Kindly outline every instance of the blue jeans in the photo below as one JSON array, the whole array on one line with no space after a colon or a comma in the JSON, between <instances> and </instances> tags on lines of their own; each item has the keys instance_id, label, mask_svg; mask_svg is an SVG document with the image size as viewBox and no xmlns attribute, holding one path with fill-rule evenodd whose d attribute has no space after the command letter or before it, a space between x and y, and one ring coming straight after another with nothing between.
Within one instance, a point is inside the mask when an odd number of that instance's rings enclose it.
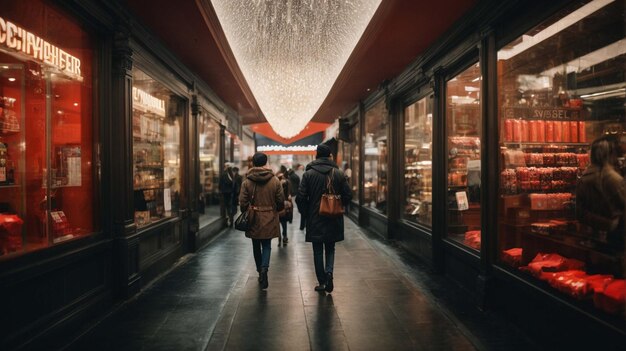
<instances>
[{"instance_id":1,"label":"blue jeans","mask_svg":"<svg viewBox=\"0 0 626 351\"><path fill-rule=\"evenodd\" d=\"M333 273L335 250L335 242L312 242L313 249L314 263L316 275L319 283L324 285L326 281L326 273ZM323 254L325 248L325 259L326 263L324 266Z\"/></svg>"},{"instance_id":2,"label":"blue jeans","mask_svg":"<svg viewBox=\"0 0 626 351\"><path fill-rule=\"evenodd\" d=\"M260 272L262 268L269 268L270 259L271 251L271 239L252 239L253 253L257 270Z\"/></svg>"}]
</instances>

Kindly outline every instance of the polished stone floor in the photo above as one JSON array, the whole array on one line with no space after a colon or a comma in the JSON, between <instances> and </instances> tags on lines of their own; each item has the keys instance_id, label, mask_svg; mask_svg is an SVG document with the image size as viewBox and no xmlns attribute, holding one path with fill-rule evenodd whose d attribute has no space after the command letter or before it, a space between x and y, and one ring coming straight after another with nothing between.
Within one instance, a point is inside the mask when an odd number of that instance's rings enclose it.
<instances>
[{"instance_id":1,"label":"polished stone floor","mask_svg":"<svg viewBox=\"0 0 626 351\"><path fill-rule=\"evenodd\" d=\"M273 240L268 289L264 291L259 289L249 240L240 231L228 230L215 239L204 249L181 262L165 276L123 305L66 348L72 350L463 350L486 349L527 350L536 348L497 317L480 312L460 294L451 293L460 289L442 277L433 277L425 266L409 258L396 248L363 231L346 219L346 240L336 246L335 289L331 294L314 292L313 288L316 282L312 261L312 249L295 223L300 223L297 216L289 227L289 243L279 248Z\"/></svg>"}]
</instances>

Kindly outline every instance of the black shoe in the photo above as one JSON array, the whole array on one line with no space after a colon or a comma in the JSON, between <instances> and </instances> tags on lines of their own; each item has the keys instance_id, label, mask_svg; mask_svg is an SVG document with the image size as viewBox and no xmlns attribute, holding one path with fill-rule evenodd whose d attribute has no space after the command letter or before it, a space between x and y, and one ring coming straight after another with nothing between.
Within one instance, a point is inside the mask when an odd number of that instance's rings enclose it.
<instances>
[{"instance_id":1,"label":"black shoe","mask_svg":"<svg viewBox=\"0 0 626 351\"><path fill-rule=\"evenodd\" d=\"M314 288L314 290L319 292L324 291L325 291L325 286L324 284L320 284Z\"/></svg>"},{"instance_id":2,"label":"black shoe","mask_svg":"<svg viewBox=\"0 0 626 351\"><path fill-rule=\"evenodd\" d=\"M267 289L269 284L268 285L268 281L267 268L262 268L261 272L260 273L260 288L263 289Z\"/></svg>"},{"instance_id":3,"label":"black shoe","mask_svg":"<svg viewBox=\"0 0 626 351\"><path fill-rule=\"evenodd\" d=\"M258 275L258 281L260 284L261 280L261 270L259 269L257 269Z\"/></svg>"},{"instance_id":4,"label":"black shoe","mask_svg":"<svg viewBox=\"0 0 626 351\"><path fill-rule=\"evenodd\" d=\"M327 278L325 286L325 291L329 293L333 291L334 287L333 282L333 276L331 272L327 273Z\"/></svg>"},{"instance_id":5,"label":"black shoe","mask_svg":"<svg viewBox=\"0 0 626 351\"><path fill-rule=\"evenodd\" d=\"M301 231L305 229L304 227L300 227L299 230L301 230Z\"/></svg>"},{"instance_id":6,"label":"black shoe","mask_svg":"<svg viewBox=\"0 0 626 351\"><path fill-rule=\"evenodd\" d=\"M287 236L284 236L283 240L283 244L284 242L285 244L289 242L287 241L289 241Z\"/></svg>"}]
</instances>

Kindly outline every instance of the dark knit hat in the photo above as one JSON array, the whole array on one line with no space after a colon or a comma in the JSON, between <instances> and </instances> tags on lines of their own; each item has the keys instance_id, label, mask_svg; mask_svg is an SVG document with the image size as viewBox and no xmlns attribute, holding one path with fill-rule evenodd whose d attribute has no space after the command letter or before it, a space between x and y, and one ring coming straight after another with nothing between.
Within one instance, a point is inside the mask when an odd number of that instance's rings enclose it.
<instances>
[{"instance_id":1,"label":"dark knit hat","mask_svg":"<svg viewBox=\"0 0 626 351\"><path fill-rule=\"evenodd\" d=\"M331 151L330 147L324 144L321 144L317 146L316 158L326 157L330 157L331 153Z\"/></svg>"},{"instance_id":2,"label":"dark knit hat","mask_svg":"<svg viewBox=\"0 0 626 351\"><path fill-rule=\"evenodd\" d=\"M266 165L267 163L267 155L263 153L259 152L258 152L254 154L252 158L252 162L254 167L261 167Z\"/></svg>"}]
</instances>

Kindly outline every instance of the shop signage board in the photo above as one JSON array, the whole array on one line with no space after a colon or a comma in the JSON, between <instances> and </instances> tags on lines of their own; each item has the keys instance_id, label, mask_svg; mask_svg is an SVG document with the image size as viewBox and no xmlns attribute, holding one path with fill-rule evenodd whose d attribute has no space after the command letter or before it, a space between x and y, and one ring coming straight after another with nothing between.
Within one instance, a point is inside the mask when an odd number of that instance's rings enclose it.
<instances>
[{"instance_id":1,"label":"shop signage board","mask_svg":"<svg viewBox=\"0 0 626 351\"><path fill-rule=\"evenodd\" d=\"M535 119L542 120L546 119L557 120L580 120L583 116L582 109L566 108L550 108L528 107L504 107L504 114L505 118L516 119Z\"/></svg>"},{"instance_id":2,"label":"shop signage board","mask_svg":"<svg viewBox=\"0 0 626 351\"><path fill-rule=\"evenodd\" d=\"M43 63L56 69L69 77L82 81L81 68L81 60L33 33L22 28L10 21L0 17L0 47L9 53L25 56L36 61Z\"/></svg>"}]
</instances>

